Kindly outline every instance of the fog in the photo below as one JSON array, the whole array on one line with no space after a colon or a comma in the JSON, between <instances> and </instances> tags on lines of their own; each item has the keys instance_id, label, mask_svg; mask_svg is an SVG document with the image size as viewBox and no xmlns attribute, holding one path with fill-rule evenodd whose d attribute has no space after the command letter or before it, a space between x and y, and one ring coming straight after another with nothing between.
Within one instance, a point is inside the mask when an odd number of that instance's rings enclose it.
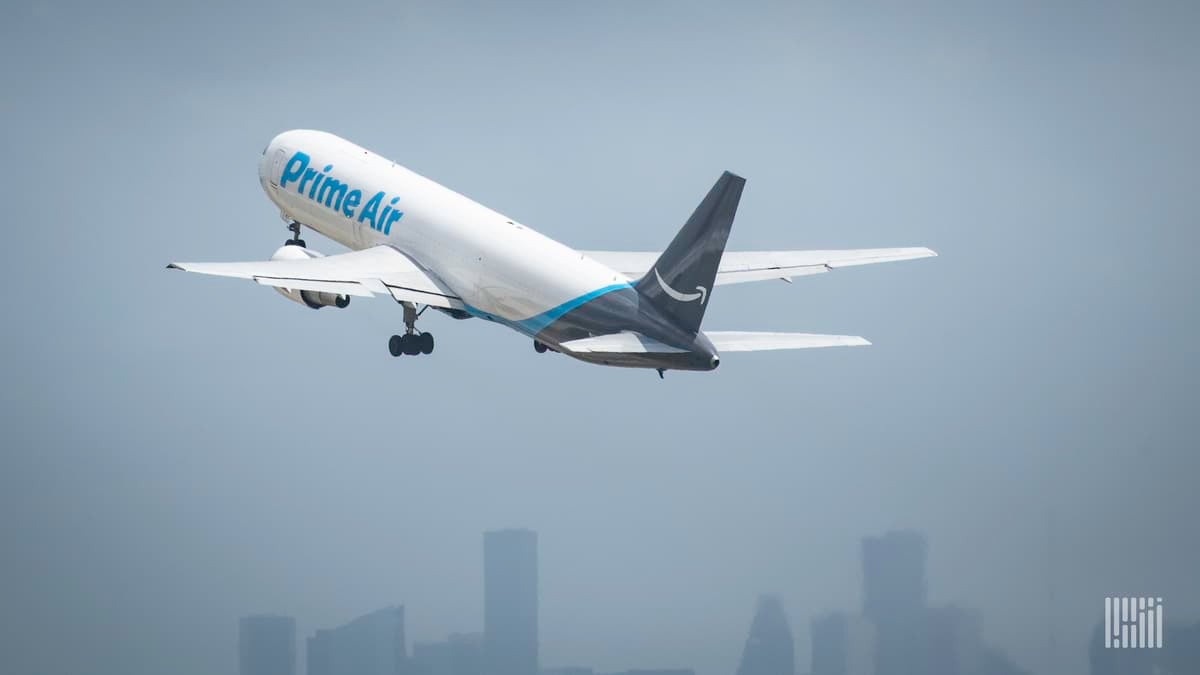
<instances>
[{"instance_id":1,"label":"fog","mask_svg":"<svg viewBox=\"0 0 1200 675\"><path fill-rule=\"evenodd\" d=\"M0 136L6 303L0 342L0 672L53 674L236 673L238 617L265 611L295 617L301 638L390 604L404 604L410 642L483 629L482 532L517 526L538 532L541 665L588 665L600 671L679 666L714 675L735 672L760 593L779 594L796 640L797 673L809 671L809 623L827 610L862 610L860 539L900 528L928 539L928 602L977 609L986 639L1034 674L1086 674L1088 640L1109 595L1160 595L1171 621L1200 619L1196 418L1200 180L1200 8L1191 3L975 3L891 4L528 3L481 8L458 3L17 3L0 24ZM574 247L643 250L664 247L723 169L748 178L729 249L931 246L941 257L716 290L704 327L865 335L873 347L727 355L712 374L605 369L534 351L526 338L489 323L426 315L439 347L431 358L391 359L385 342L403 323L390 299L358 299L346 310L307 311L254 284L165 271L168 261L265 259L289 234L255 179L259 151L280 130L315 127L342 135ZM335 254L340 246L307 232L309 247Z\"/></svg>"}]
</instances>

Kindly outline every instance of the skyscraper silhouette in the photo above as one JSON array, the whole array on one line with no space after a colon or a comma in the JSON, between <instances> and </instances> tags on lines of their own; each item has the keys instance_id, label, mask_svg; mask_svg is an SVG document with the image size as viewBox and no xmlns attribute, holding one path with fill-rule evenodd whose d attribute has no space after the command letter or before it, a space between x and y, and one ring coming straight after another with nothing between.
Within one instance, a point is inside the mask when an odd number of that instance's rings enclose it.
<instances>
[{"instance_id":1,"label":"skyscraper silhouette","mask_svg":"<svg viewBox=\"0 0 1200 675\"><path fill-rule=\"evenodd\" d=\"M930 675L981 675L983 666L982 620L977 612L953 606L926 609L923 625L925 654L922 659L926 673Z\"/></svg>"},{"instance_id":2,"label":"skyscraper silhouette","mask_svg":"<svg viewBox=\"0 0 1200 675\"><path fill-rule=\"evenodd\" d=\"M243 617L239 622L239 675L296 675L296 621L290 617L267 615Z\"/></svg>"},{"instance_id":3,"label":"skyscraper silhouette","mask_svg":"<svg viewBox=\"0 0 1200 675\"><path fill-rule=\"evenodd\" d=\"M865 537L862 544L863 584L863 614L876 626L876 675L935 675L930 671L929 632L925 614L926 604L926 587L925 568L928 547L923 536L912 531L888 532L881 537Z\"/></svg>"},{"instance_id":4,"label":"skyscraper silhouette","mask_svg":"<svg viewBox=\"0 0 1200 675\"><path fill-rule=\"evenodd\" d=\"M927 545L923 536L913 531L893 531L878 537L865 537L862 544L863 586L863 615L879 624L889 624L910 620L919 615L926 605L926 588L925 569L927 553Z\"/></svg>"},{"instance_id":5,"label":"skyscraper silhouette","mask_svg":"<svg viewBox=\"0 0 1200 675\"><path fill-rule=\"evenodd\" d=\"M452 634L443 642L414 642L411 662L410 675L483 675L482 635L477 633L469 634Z\"/></svg>"},{"instance_id":6,"label":"skyscraper silhouette","mask_svg":"<svg viewBox=\"0 0 1200 675\"><path fill-rule=\"evenodd\" d=\"M812 638L811 675L876 675L875 663L876 637L874 625L864 617L833 611L813 620L811 632Z\"/></svg>"},{"instance_id":7,"label":"skyscraper silhouette","mask_svg":"<svg viewBox=\"0 0 1200 675\"><path fill-rule=\"evenodd\" d=\"M484 532L484 584L485 598L484 637L485 675L538 675L538 591L537 534L529 530L501 530Z\"/></svg>"},{"instance_id":8,"label":"skyscraper silhouette","mask_svg":"<svg viewBox=\"0 0 1200 675\"><path fill-rule=\"evenodd\" d=\"M403 606L393 606L356 618L346 625L333 629L319 630L307 642L307 675L403 675L406 671L405 613Z\"/></svg>"},{"instance_id":9,"label":"skyscraper silhouette","mask_svg":"<svg viewBox=\"0 0 1200 675\"><path fill-rule=\"evenodd\" d=\"M792 633L780 600L777 596L765 595L759 598L758 605L743 652L737 675L794 675L794 649Z\"/></svg>"}]
</instances>

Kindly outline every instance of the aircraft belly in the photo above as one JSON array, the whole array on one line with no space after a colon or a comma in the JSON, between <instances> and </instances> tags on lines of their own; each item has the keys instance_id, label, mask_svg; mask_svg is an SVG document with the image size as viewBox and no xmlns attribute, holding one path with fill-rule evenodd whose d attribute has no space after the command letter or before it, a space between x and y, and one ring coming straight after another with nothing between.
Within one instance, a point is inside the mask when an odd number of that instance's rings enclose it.
<instances>
[{"instance_id":1,"label":"aircraft belly","mask_svg":"<svg viewBox=\"0 0 1200 675\"><path fill-rule=\"evenodd\" d=\"M578 360L599 365L634 368L674 370L688 370L707 371L715 369L709 359L698 359L695 355L688 353L612 353L594 352L582 353L562 352Z\"/></svg>"}]
</instances>

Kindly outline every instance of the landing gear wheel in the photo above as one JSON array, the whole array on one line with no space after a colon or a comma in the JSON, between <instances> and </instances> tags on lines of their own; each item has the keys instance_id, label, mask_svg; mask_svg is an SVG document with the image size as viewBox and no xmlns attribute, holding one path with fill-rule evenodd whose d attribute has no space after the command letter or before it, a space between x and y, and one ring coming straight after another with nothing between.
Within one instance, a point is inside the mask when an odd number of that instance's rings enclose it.
<instances>
[{"instance_id":1,"label":"landing gear wheel","mask_svg":"<svg viewBox=\"0 0 1200 675\"><path fill-rule=\"evenodd\" d=\"M407 334L402 337L402 350L405 355L416 355L420 354L420 347L417 336L413 334Z\"/></svg>"},{"instance_id":2,"label":"landing gear wheel","mask_svg":"<svg viewBox=\"0 0 1200 675\"><path fill-rule=\"evenodd\" d=\"M434 339L431 333L423 333L418 336L418 344L420 353L426 355L431 354L434 349Z\"/></svg>"},{"instance_id":3,"label":"landing gear wheel","mask_svg":"<svg viewBox=\"0 0 1200 675\"><path fill-rule=\"evenodd\" d=\"M540 354L545 353L548 349L547 345L537 340L534 340L534 348L536 352Z\"/></svg>"},{"instance_id":4,"label":"landing gear wheel","mask_svg":"<svg viewBox=\"0 0 1200 675\"><path fill-rule=\"evenodd\" d=\"M402 345L403 345L403 337L399 335L391 335L388 346L390 354L394 357L399 357L404 353Z\"/></svg>"}]
</instances>

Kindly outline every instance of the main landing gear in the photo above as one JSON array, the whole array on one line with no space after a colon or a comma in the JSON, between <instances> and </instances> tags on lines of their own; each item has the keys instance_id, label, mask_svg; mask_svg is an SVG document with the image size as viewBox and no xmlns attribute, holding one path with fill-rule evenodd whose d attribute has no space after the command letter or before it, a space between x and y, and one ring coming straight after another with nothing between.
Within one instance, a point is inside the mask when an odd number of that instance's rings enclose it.
<instances>
[{"instance_id":1,"label":"main landing gear","mask_svg":"<svg viewBox=\"0 0 1200 675\"><path fill-rule=\"evenodd\" d=\"M417 312L415 304L408 302L402 302L404 310L404 320L406 328L404 335L392 335L388 345L391 356L430 354L434 349L434 339L431 333L417 331L415 325L417 319L428 307L423 308L421 312Z\"/></svg>"},{"instance_id":2,"label":"main landing gear","mask_svg":"<svg viewBox=\"0 0 1200 675\"><path fill-rule=\"evenodd\" d=\"M558 353L557 349L546 344L534 338L533 345L535 350L538 354L542 354L547 352Z\"/></svg>"}]
</instances>

